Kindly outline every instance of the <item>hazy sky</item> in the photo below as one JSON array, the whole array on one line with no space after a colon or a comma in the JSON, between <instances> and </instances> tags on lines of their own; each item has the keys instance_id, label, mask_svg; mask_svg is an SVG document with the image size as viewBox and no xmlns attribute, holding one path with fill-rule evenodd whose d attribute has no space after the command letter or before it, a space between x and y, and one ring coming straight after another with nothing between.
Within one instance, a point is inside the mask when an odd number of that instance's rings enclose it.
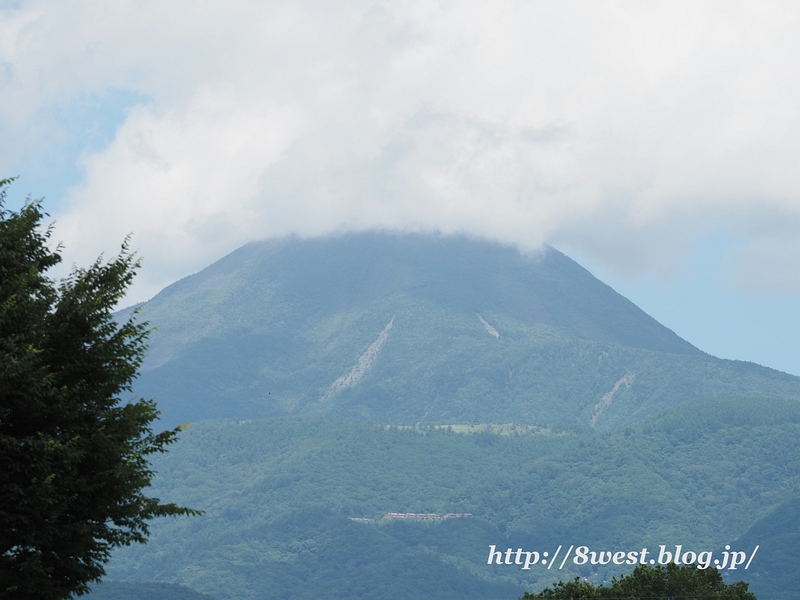
<instances>
[{"instance_id":1,"label":"hazy sky","mask_svg":"<svg viewBox=\"0 0 800 600\"><path fill-rule=\"evenodd\" d=\"M0 177L21 175L10 191L12 204L44 195L69 263L87 264L102 252L112 255L129 232L145 263L129 300L145 300L170 282L200 269L249 240L292 233L311 235L376 227L475 234L531 250L546 242L564 251L698 347L719 356L751 360L800 375L800 5L795 2L646 2L304 1L0 1Z\"/></svg>"}]
</instances>

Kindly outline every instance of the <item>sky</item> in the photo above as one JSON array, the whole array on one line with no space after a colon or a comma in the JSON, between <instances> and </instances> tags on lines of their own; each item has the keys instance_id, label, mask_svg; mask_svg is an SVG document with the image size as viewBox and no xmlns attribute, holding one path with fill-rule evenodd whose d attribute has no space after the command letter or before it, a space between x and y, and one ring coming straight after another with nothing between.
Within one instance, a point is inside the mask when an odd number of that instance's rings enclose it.
<instances>
[{"instance_id":1,"label":"sky","mask_svg":"<svg viewBox=\"0 0 800 600\"><path fill-rule=\"evenodd\" d=\"M561 250L700 349L720 357L752 361L800 376L800 91L800 5L795 2L611 2L393 1L325 0L199 2L139 0L0 1L0 177L20 176L9 190L8 208L43 196L67 265L88 265L101 254L114 255L128 234L144 263L126 302L145 301L171 282L198 271L248 241L290 234L310 236L375 228L469 234L535 251L547 243Z\"/></svg>"}]
</instances>

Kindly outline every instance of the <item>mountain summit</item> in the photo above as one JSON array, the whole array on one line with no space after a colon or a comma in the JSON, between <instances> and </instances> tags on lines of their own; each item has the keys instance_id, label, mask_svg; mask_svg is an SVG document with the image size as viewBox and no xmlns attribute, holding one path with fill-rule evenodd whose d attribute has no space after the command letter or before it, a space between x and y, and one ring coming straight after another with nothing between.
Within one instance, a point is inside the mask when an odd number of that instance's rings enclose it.
<instances>
[{"instance_id":1,"label":"mountain summit","mask_svg":"<svg viewBox=\"0 0 800 600\"><path fill-rule=\"evenodd\" d=\"M589 427L608 429L630 424L693 398L730 395L793 398L800 396L800 379L748 363L722 360L706 355L665 327L557 250L548 247L535 256L522 256L516 249L471 238L373 232L305 240L290 238L248 244L200 272L166 288L142 308L142 317L157 327L135 391L146 397L155 396L167 424L211 418L245 419L281 415L315 415L393 423L420 424L511 422L548 428Z\"/></svg>"}]
</instances>

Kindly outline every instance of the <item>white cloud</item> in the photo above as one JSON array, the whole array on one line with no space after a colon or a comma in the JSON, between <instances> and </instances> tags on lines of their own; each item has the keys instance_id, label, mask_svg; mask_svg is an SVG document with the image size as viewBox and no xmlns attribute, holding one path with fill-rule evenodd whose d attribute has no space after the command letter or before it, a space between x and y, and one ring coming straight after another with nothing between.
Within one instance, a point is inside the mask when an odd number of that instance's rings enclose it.
<instances>
[{"instance_id":1,"label":"white cloud","mask_svg":"<svg viewBox=\"0 0 800 600\"><path fill-rule=\"evenodd\" d=\"M137 300L251 239L294 232L305 235L378 226L468 232L532 248L544 242L574 246L619 273L668 270L699 234L724 228L751 241L732 256L732 280L746 288L800 293L800 254L796 247L800 224L800 130L797 99L800 82L800 11L794 3L668 2L368 2L93 3L76 1L63 4L28 2L0 13L0 74L0 130L19 136L40 126L36 115L81 94L128 88L153 100L132 110L108 147L82 157L85 177L58 218L57 235L66 242L69 258L83 264L133 231L146 265Z\"/></svg>"}]
</instances>

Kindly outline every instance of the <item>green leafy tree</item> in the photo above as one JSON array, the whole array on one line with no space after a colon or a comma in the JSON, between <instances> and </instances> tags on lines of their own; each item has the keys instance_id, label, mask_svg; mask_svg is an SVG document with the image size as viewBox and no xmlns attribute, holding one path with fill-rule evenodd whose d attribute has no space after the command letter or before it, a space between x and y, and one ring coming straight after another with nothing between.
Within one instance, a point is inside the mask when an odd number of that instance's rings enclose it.
<instances>
[{"instance_id":1,"label":"green leafy tree","mask_svg":"<svg viewBox=\"0 0 800 600\"><path fill-rule=\"evenodd\" d=\"M0 185L0 599L60 599L87 592L87 583L99 580L113 547L147 541L149 518L197 513L144 495L154 473L149 468L148 455L159 452L176 439L178 429L154 434L150 426L158 414L154 401L123 399L142 361L148 332L146 323L116 323L111 312L132 280L139 263L124 244L120 255L105 264L99 260L87 269L74 269L68 278L58 283L45 274L62 259L57 250L48 249L51 228L42 229L43 212L39 203L29 201L17 212L5 210L5 188L12 180L1 180Z\"/></svg>"},{"instance_id":2,"label":"green leafy tree","mask_svg":"<svg viewBox=\"0 0 800 600\"><path fill-rule=\"evenodd\" d=\"M734 600L756 600L756 596L748 591L748 584L744 582L725 584L719 571L715 568L699 569L692 565L678 565L670 563L664 566L639 565L630 574L613 579L610 587L597 585L578 579L566 582L560 582L538 593L525 593L520 600L536 600L540 599L563 600Z\"/></svg>"},{"instance_id":3,"label":"green leafy tree","mask_svg":"<svg viewBox=\"0 0 800 600\"><path fill-rule=\"evenodd\" d=\"M546 588L541 592L534 594L527 592L523 595L521 600L528 600L546 598L550 599L589 600L597 600L611 597L610 592L610 588L606 588L602 586L597 586L587 581L582 581L577 576L575 579L567 582L559 582L554 584L553 588Z\"/></svg>"}]
</instances>

